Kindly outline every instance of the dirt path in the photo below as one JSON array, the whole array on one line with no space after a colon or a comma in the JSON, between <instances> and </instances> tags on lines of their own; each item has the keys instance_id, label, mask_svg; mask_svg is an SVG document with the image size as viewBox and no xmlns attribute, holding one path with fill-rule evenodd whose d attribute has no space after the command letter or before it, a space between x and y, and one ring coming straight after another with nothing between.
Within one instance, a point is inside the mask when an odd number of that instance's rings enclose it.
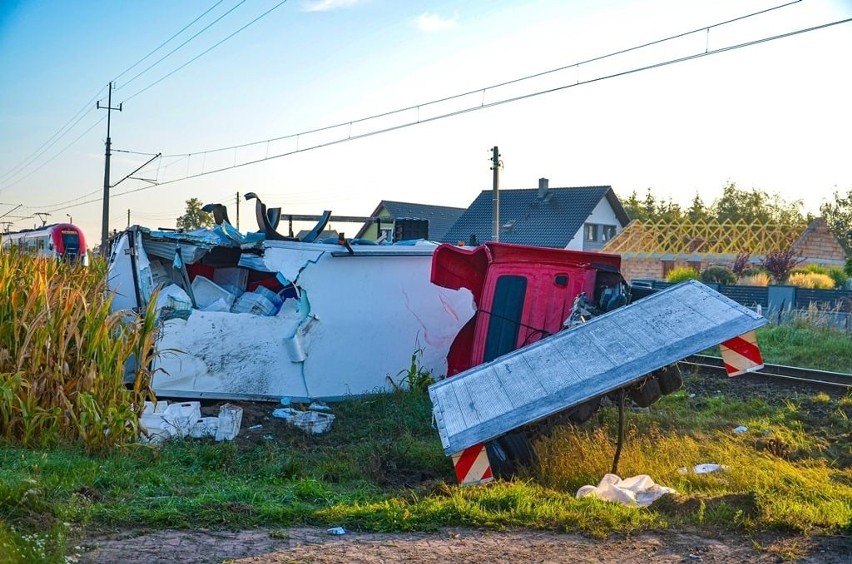
<instances>
[{"instance_id":1,"label":"dirt path","mask_svg":"<svg viewBox=\"0 0 852 564\"><path fill-rule=\"evenodd\" d=\"M431 534L423 533L381 534L348 532L341 536L331 535L323 529L295 528L278 530L258 529L243 531L132 531L86 539L80 561L90 563L211 563L232 562L242 564L297 562L514 562L645 562L652 558L657 562L779 562L793 560L833 564L852 561L852 539L845 537L819 537L763 536L752 538L734 534L710 535L705 532L663 532L601 540L591 539L578 535L536 531L490 532L460 529L450 529Z\"/></svg>"}]
</instances>

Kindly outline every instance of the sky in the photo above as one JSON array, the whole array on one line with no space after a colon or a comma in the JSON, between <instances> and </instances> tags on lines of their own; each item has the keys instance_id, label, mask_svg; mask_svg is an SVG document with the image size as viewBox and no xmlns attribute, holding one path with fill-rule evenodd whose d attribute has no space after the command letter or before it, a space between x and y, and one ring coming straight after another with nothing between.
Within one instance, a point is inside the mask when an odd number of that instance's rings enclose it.
<instances>
[{"instance_id":1,"label":"sky","mask_svg":"<svg viewBox=\"0 0 852 564\"><path fill-rule=\"evenodd\" d=\"M847 147L852 124L851 21L770 41L759 40L852 17L852 0L807 0L723 25L717 24L784 4L784 0L524 0L421 1L417 0L128 0L118 1L0 0L0 216L15 230L71 219L84 230L91 245L100 241L107 118L108 84L114 82L110 128L112 146L109 230L130 224L172 228L190 198L226 204L234 221L237 195L252 191L285 213L369 216L382 199L466 208L481 191L492 188L491 147L500 147L500 189L535 188L544 176L552 187L611 185L620 197L647 192L688 206L696 193L709 205L729 182L766 191L816 214L821 204L852 189L852 164ZM240 202L241 230L255 230L252 202ZM674 36L680 37L606 58L599 57ZM332 223L330 227L354 236L359 225ZM163 155L126 178L158 153Z\"/></svg>"}]
</instances>

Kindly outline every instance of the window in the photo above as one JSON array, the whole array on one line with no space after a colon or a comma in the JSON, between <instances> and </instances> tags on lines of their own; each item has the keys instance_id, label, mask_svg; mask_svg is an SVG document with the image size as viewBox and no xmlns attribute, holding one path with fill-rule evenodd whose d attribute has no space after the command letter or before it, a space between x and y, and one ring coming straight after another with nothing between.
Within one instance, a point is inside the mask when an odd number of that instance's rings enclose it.
<instances>
[{"instance_id":1,"label":"window","mask_svg":"<svg viewBox=\"0 0 852 564\"><path fill-rule=\"evenodd\" d=\"M607 242L615 236L616 232L616 225L609 225L586 223L584 226L584 241L589 242Z\"/></svg>"}]
</instances>

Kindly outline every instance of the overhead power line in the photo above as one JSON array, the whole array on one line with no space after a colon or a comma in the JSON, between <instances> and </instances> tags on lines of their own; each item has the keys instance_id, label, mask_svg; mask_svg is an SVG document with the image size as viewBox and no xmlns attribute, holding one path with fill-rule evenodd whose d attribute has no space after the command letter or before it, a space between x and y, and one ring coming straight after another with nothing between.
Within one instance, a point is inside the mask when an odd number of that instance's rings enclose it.
<instances>
[{"instance_id":1,"label":"overhead power line","mask_svg":"<svg viewBox=\"0 0 852 564\"><path fill-rule=\"evenodd\" d=\"M279 3L235 31L210 47L162 77L128 97L124 99L122 103L127 102L168 78L230 39L237 35L247 28L266 16L287 2L289 0L281 0Z\"/></svg>"},{"instance_id":2,"label":"overhead power line","mask_svg":"<svg viewBox=\"0 0 852 564\"><path fill-rule=\"evenodd\" d=\"M150 189L156 186L161 186L251 165L308 151L351 141L460 115L551 93L582 85L589 84L624 76L740 49L852 22L852 18L847 18L784 33L760 38L651 64L637 67L582 81L577 81L504 99L455 110L423 119L419 119L355 135L351 135L306 148L301 148L262 158L158 183L124 191L112 196L117 197ZM61 208L54 208L50 211L58 211L100 201L100 199L91 199ZM295 134L287 137L297 137L304 134ZM346 122L340 125L345 126L354 122ZM570 65L562 68L571 68L576 65ZM412 106L411 109L416 109L420 106ZM52 206L41 206L46 209ZM478 93L480 89L471 92ZM379 115L384 116L391 112ZM192 154L178 155L188 156ZM323 130L319 129L310 132Z\"/></svg>"},{"instance_id":3,"label":"overhead power line","mask_svg":"<svg viewBox=\"0 0 852 564\"><path fill-rule=\"evenodd\" d=\"M63 137L69 133L87 115L93 110L92 103L100 97L106 87L102 87L92 98L87 101L77 113L73 116L49 138L36 149L32 153L11 169L0 175L0 181L12 179L41 157ZM206 15L225 0L218 1L156 48L119 74L116 79L124 75L147 59ZM11 184L0 187L0 191L19 182L44 166L69 149L75 143L71 143L55 154L47 161L24 177L20 178ZM242 0L235 8L246 1ZM76 143L82 135L75 139Z\"/></svg>"},{"instance_id":4,"label":"overhead power line","mask_svg":"<svg viewBox=\"0 0 852 564\"><path fill-rule=\"evenodd\" d=\"M114 84L118 79L140 64L173 40L201 19L225 0L219 0L189 23L173 35L135 63L123 71L113 79ZM132 79L122 85L123 86L130 83L134 79ZM202 32L200 32L194 36L190 40L196 37ZM150 70L154 65L153 65L145 70ZM207 26L203 31L211 26ZM225 14L230 13L233 9ZM180 46L186 45L185 43ZM119 87L115 88L116 91ZM240 2L241 5L244 2ZM233 8L235 8L240 5L238 5ZM175 51L173 51L168 54L170 54ZM164 59L160 59L161 62ZM138 77L139 75L135 75Z\"/></svg>"},{"instance_id":5,"label":"overhead power line","mask_svg":"<svg viewBox=\"0 0 852 564\"><path fill-rule=\"evenodd\" d=\"M0 179L13 177L36 160L48 150L80 122L92 109L91 105L103 91L104 87L94 96L73 116L37 149L17 165L5 173L0 175ZM3 186L0 190L7 187Z\"/></svg>"},{"instance_id":6,"label":"overhead power line","mask_svg":"<svg viewBox=\"0 0 852 564\"><path fill-rule=\"evenodd\" d=\"M241 0L237 4L179 45L167 53L159 59L135 75L120 86L115 88L116 91L128 85L147 72L161 63L170 56L182 48L195 39L214 25L230 14L240 6L247 0ZM184 30L190 26L213 8L212 7L205 12L190 24L184 27ZM167 44L173 38L180 34L183 30L180 31L171 38L160 46ZM159 49L159 47L152 52L152 53Z\"/></svg>"}]
</instances>

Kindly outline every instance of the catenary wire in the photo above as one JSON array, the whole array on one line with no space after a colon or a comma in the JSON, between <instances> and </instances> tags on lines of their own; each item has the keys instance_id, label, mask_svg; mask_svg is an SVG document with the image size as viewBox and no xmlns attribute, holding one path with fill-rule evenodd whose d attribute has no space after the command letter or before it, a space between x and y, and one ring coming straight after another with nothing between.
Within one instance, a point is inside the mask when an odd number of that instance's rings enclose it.
<instances>
[{"instance_id":1,"label":"catenary wire","mask_svg":"<svg viewBox=\"0 0 852 564\"><path fill-rule=\"evenodd\" d=\"M309 147L297 149L274 155L175 179L166 181L153 185L130 189L114 195L114 197L135 193L153 188L243 167L312 150L326 147L439 120L518 101L575 87L624 76L740 49L852 22L852 17L804 28L780 34L765 37L677 58L667 60L585 80L562 85L484 104L477 105L418 120L396 125L335 140ZM100 201L100 197L61 208L50 209L57 211ZM165 157L188 156L192 154L170 155Z\"/></svg>"},{"instance_id":2,"label":"catenary wire","mask_svg":"<svg viewBox=\"0 0 852 564\"><path fill-rule=\"evenodd\" d=\"M238 34L287 2L289 0L280 0L282 1L224 38L210 47L165 75L135 93L124 99L122 103L125 103L146 91L176 73L230 39Z\"/></svg>"},{"instance_id":3,"label":"catenary wire","mask_svg":"<svg viewBox=\"0 0 852 564\"><path fill-rule=\"evenodd\" d=\"M558 67L524 76L437 99L335 124L264 140L218 148L170 155L165 156L189 156L233 150L321 132L407 112L429 106L458 99L489 90L495 89L567 70L581 65L585 65L650 47L708 30L761 15L796 4L803 0L793 0L793 1L733 18L634 46Z\"/></svg>"},{"instance_id":4,"label":"catenary wire","mask_svg":"<svg viewBox=\"0 0 852 564\"><path fill-rule=\"evenodd\" d=\"M167 53L162 57L138 73L115 89L123 88L158 65L174 53L179 50L227 16L247 1L242 0L237 4L179 45ZM126 99L125 102L162 80L162 78L142 90ZM183 68L183 65L171 73L165 76L169 76L174 72Z\"/></svg>"},{"instance_id":5,"label":"catenary wire","mask_svg":"<svg viewBox=\"0 0 852 564\"><path fill-rule=\"evenodd\" d=\"M173 35L135 63L123 71L113 79L114 84L120 78L126 74L131 70L140 64L173 40L197 22L225 0L218 0L209 8ZM125 86L130 83L134 79L131 79L121 86ZM150 70L151 67L145 70ZM135 75L138 77L139 75Z\"/></svg>"}]
</instances>

